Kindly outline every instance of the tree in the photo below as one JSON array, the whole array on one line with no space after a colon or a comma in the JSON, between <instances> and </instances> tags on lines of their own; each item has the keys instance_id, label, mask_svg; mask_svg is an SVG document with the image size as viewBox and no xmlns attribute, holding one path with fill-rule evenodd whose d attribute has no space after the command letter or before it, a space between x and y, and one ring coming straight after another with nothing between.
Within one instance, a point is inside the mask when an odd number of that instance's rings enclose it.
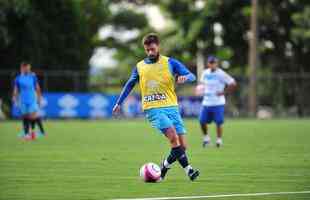
<instances>
[{"instance_id":1,"label":"tree","mask_svg":"<svg viewBox=\"0 0 310 200\"><path fill-rule=\"evenodd\" d=\"M89 1L85 0L47 0L43 1L39 0L2 0L0 3L0 40L1 44L0 51L0 63L2 68L18 70L19 63L23 60L30 60L36 71L45 70L61 70L59 71L69 70L86 71L84 78L80 80L80 88L85 90L87 87L87 72L89 68L88 63L96 44L95 40L99 27L106 23L109 17L109 11L106 5L108 1L96 0ZM72 80L68 79L49 79L49 89L53 91L73 90ZM4 90L8 91L9 87Z\"/></svg>"}]
</instances>

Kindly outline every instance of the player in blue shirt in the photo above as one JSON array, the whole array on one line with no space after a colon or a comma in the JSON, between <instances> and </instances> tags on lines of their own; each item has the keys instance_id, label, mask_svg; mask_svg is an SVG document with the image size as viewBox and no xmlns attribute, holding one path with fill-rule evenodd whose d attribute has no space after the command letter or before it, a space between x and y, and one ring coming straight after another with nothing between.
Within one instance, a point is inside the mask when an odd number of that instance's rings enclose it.
<instances>
[{"instance_id":1,"label":"player in blue shirt","mask_svg":"<svg viewBox=\"0 0 310 200\"><path fill-rule=\"evenodd\" d=\"M159 50L159 37L155 34L149 34L142 40L147 57L139 62L135 66L129 79L125 85L113 109L113 114L119 114L121 109L121 105L130 92L134 88L135 84L139 82L141 92L142 106L147 118L151 123L153 127L158 129L169 141L171 148L170 154L163 162L161 166L161 179L163 180L167 172L175 161L178 161L189 178L193 181L199 176L199 171L192 168L189 162L185 151L186 149L186 144L185 135L186 131L178 108L177 98L174 87L176 83L180 84L195 81L196 77L180 62L176 59L160 55Z\"/></svg>"},{"instance_id":2,"label":"player in blue shirt","mask_svg":"<svg viewBox=\"0 0 310 200\"><path fill-rule=\"evenodd\" d=\"M13 102L19 106L22 115L23 123L24 135L25 133L24 139L35 139L35 133L33 132L29 134L30 127L34 128L36 122L39 126L40 130L43 135L44 131L41 119L38 115L39 108L39 104L41 101L42 96L41 95L41 90L36 76L31 70L31 65L26 62L22 62L20 66L20 74L15 78L14 85L13 98Z\"/></svg>"}]
</instances>

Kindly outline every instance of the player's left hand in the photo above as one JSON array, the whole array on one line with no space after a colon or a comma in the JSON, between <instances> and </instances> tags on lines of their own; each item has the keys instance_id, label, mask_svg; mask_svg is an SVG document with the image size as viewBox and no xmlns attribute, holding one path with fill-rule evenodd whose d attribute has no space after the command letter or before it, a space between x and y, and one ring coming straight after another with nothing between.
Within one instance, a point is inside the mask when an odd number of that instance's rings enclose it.
<instances>
[{"instance_id":1,"label":"player's left hand","mask_svg":"<svg viewBox=\"0 0 310 200\"><path fill-rule=\"evenodd\" d=\"M186 82L187 78L186 76L178 76L177 81L178 84L182 84Z\"/></svg>"}]
</instances>

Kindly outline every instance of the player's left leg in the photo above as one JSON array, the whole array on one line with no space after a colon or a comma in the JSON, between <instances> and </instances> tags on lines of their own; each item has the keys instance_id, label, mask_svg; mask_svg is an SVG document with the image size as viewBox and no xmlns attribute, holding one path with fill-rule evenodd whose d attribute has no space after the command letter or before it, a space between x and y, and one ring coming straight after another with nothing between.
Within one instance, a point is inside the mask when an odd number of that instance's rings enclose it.
<instances>
[{"instance_id":1,"label":"player's left leg","mask_svg":"<svg viewBox=\"0 0 310 200\"><path fill-rule=\"evenodd\" d=\"M33 112L29 114L29 117L31 125L31 138L32 140L36 139L35 128L35 121L37 117L37 112Z\"/></svg>"},{"instance_id":2,"label":"player's left leg","mask_svg":"<svg viewBox=\"0 0 310 200\"><path fill-rule=\"evenodd\" d=\"M31 133L31 138L34 139L36 138L35 127L36 120L38 117L39 106L38 106L37 102L32 102L34 103L30 104L29 109L29 118L31 122L30 121L32 130Z\"/></svg>"},{"instance_id":3,"label":"player's left leg","mask_svg":"<svg viewBox=\"0 0 310 200\"><path fill-rule=\"evenodd\" d=\"M45 131L43 125L41 117L37 114L39 113L36 113L36 114L31 121L31 125L33 130L34 130L37 123L38 126L40 131L39 134L44 136L45 135Z\"/></svg>"},{"instance_id":4,"label":"player's left leg","mask_svg":"<svg viewBox=\"0 0 310 200\"><path fill-rule=\"evenodd\" d=\"M29 120L27 115L23 115L22 117L23 125L24 136L27 136L29 134L30 124L30 120Z\"/></svg>"},{"instance_id":5,"label":"player's left leg","mask_svg":"<svg viewBox=\"0 0 310 200\"><path fill-rule=\"evenodd\" d=\"M43 126L42 119L39 115L36 119L36 122L40 130L40 132L42 135L46 135L45 131Z\"/></svg>"},{"instance_id":6,"label":"player's left leg","mask_svg":"<svg viewBox=\"0 0 310 200\"><path fill-rule=\"evenodd\" d=\"M184 134L178 134L178 136L179 142L181 146L184 150L185 152L187 148L187 143L186 138Z\"/></svg>"},{"instance_id":7,"label":"player's left leg","mask_svg":"<svg viewBox=\"0 0 310 200\"><path fill-rule=\"evenodd\" d=\"M161 168L161 178L164 179L167 172L171 167L172 164L177 160L185 171L188 176L189 176L190 180L194 181L199 175L199 171L198 170L194 170L189 163L188 158L185 151L184 146L182 146L178 136L174 127L171 127L166 129L164 133L170 142L171 148L172 146L171 151L168 157L163 162ZM183 141L183 145L184 145L184 139Z\"/></svg>"},{"instance_id":8,"label":"player's left leg","mask_svg":"<svg viewBox=\"0 0 310 200\"><path fill-rule=\"evenodd\" d=\"M186 173L192 181L196 179L199 175L199 171L192 168L190 164L189 163L188 158L186 154L187 144L185 135L186 131L183 120L182 119L179 111L178 108L177 108L170 110L168 116L171 120L172 121L176 131L180 145L181 149L183 150L183 154L178 160L178 161L185 171Z\"/></svg>"},{"instance_id":9,"label":"player's left leg","mask_svg":"<svg viewBox=\"0 0 310 200\"><path fill-rule=\"evenodd\" d=\"M214 113L215 117L214 117L215 119L214 120L216 124L216 129L217 135L216 146L219 147L223 145L222 134L223 136L223 126L222 126L224 122L224 106L217 106L215 111Z\"/></svg>"}]
</instances>

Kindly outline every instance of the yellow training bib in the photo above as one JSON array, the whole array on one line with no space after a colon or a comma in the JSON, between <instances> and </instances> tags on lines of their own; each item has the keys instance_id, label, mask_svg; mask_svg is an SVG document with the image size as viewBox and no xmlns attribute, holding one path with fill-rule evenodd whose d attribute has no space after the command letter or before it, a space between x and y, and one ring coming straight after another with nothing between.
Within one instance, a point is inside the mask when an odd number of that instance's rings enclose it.
<instances>
[{"instance_id":1,"label":"yellow training bib","mask_svg":"<svg viewBox=\"0 0 310 200\"><path fill-rule=\"evenodd\" d=\"M144 60L140 61L137 65L137 69L139 76L139 86L140 84L142 106L143 110L154 108L173 106L177 106L178 105L177 101L177 97L175 91L175 84L174 86L175 81L173 76L169 68L168 59L170 58L164 56L160 56L157 62L149 64L145 63Z\"/></svg>"}]
</instances>

